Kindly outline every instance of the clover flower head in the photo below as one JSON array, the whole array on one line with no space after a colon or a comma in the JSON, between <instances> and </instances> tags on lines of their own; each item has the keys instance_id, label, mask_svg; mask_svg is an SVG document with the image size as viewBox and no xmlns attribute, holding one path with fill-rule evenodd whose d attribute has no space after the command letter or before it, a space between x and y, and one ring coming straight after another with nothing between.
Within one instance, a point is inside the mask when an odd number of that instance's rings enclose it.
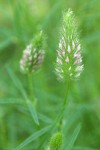
<instances>
[{"instance_id":1,"label":"clover flower head","mask_svg":"<svg viewBox=\"0 0 100 150\"><path fill-rule=\"evenodd\" d=\"M22 72L27 73L31 72L32 73L38 70L40 67L44 59L44 52L45 54L44 47L45 47L44 44L45 46L44 42L45 44L44 39L44 35L42 31L40 33L36 35L34 39L32 40L31 44L29 44L23 52L23 55L21 60L20 61L20 68Z\"/></svg>"},{"instance_id":2,"label":"clover flower head","mask_svg":"<svg viewBox=\"0 0 100 150\"><path fill-rule=\"evenodd\" d=\"M77 31L77 24L74 16L72 11L69 9L67 13L66 11L63 15L63 21L61 31L61 35L57 52L56 67L55 66L56 73L58 77L60 80L73 79L78 79L83 69L82 59L81 52L81 44L79 40L79 37Z\"/></svg>"},{"instance_id":3,"label":"clover flower head","mask_svg":"<svg viewBox=\"0 0 100 150\"><path fill-rule=\"evenodd\" d=\"M56 133L51 137L49 145L50 145L48 148L48 150L59 150L62 144L63 136L61 132L58 132Z\"/></svg>"}]
</instances>

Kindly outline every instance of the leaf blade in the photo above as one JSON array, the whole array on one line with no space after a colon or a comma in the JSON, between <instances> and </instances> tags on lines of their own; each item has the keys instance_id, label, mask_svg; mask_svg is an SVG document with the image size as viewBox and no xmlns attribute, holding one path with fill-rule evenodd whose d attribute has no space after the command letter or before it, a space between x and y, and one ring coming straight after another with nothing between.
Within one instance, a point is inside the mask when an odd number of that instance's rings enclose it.
<instances>
[{"instance_id":1,"label":"leaf blade","mask_svg":"<svg viewBox=\"0 0 100 150\"><path fill-rule=\"evenodd\" d=\"M63 150L67 149L65 150L71 150L74 144L74 143L76 140L81 128L81 124L78 124L76 128L75 128L73 133L69 140L68 140L64 146Z\"/></svg>"},{"instance_id":2,"label":"leaf blade","mask_svg":"<svg viewBox=\"0 0 100 150\"><path fill-rule=\"evenodd\" d=\"M27 145L41 136L45 133L50 129L50 125L49 127L46 127L42 129L41 130L34 133L28 138L24 141L18 146L13 150L20 150Z\"/></svg>"}]
</instances>

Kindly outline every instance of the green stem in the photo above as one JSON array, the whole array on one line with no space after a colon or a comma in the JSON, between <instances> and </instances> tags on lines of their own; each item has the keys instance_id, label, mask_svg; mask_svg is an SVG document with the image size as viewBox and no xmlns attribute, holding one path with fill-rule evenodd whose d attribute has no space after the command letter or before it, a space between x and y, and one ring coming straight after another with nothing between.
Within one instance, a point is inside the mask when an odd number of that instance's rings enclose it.
<instances>
[{"instance_id":1,"label":"green stem","mask_svg":"<svg viewBox=\"0 0 100 150\"><path fill-rule=\"evenodd\" d=\"M60 131L62 127L62 122L64 114L65 109L67 104L68 104L68 99L67 101L68 95L70 84L70 80L68 80L68 82L66 84L66 93L63 104L61 110L54 121L49 131L48 130L48 135L46 135L44 139L41 141L41 145L38 147L42 149L44 144L45 142L46 144L46 140L50 137L51 133L53 133L57 127L57 126L60 127Z\"/></svg>"},{"instance_id":2,"label":"green stem","mask_svg":"<svg viewBox=\"0 0 100 150\"><path fill-rule=\"evenodd\" d=\"M33 79L31 74L28 74L28 78L29 88L30 95L30 99L34 104L34 97L33 94L34 96L33 91Z\"/></svg>"},{"instance_id":3,"label":"green stem","mask_svg":"<svg viewBox=\"0 0 100 150\"><path fill-rule=\"evenodd\" d=\"M67 85L66 88L66 92L64 100L61 111L61 116L62 116L59 123L60 128L62 128L62 124L65 110L66 108L67 103L68 105L68 98L67 100L68 96L69 88L70 84L70 80L67 80L69 81L65 84Z\"/></svg>"},{"instance_id":4,"label":"green stem","mask_svg":"<svg viewBox=\"0 0 100 150\"><path fill-rule=\"evenodd\" d=\"M39 125L38 114L37 116L36 107L36 102L34 97L33 88L33 81L32 83L33 79L32 77L34 76L32 74L28 74L28 79L29 93L29 99L26 100L28 107L33 118L36 124Z\"/></svg>"},{"instance_id":5,"label":"green stem","mask_svg":"<svg viewBox=\"0 0 100 150\"><path fill-rule=\"evenodd\" d=\"M66 105L68 102L67 98L68 98L69 87L70 85L70 81L69 79L66 87L66 93L63 106L66 107ZM64 109L65 109L65 108L64 107Z\"/></svg>"}]
</instances>

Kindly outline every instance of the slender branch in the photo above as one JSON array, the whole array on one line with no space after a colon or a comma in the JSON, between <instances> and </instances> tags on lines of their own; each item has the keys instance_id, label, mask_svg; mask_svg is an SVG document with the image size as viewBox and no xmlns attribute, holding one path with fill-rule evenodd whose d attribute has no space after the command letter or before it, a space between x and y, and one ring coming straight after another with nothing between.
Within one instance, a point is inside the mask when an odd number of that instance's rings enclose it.
<instances>
[{"instance_id":1,"label":"slender branch","mask_svg":"<svg viewBox=\"0 0 100 150\"><path fill-rule=\"evenodd\" d=\"M30 99L34 104L34 100L33 87L33 79L31 74L28 74L28 79L29 89L30 95Z\"/></svg>"},{"instance_id":2,"label":"slender branch","mask_svg":"<svg viewBox=\"0 0 100 150\"><path fill-rule=\"evenodd\" d=\"M55 119L49 131L48 130L48 135L47 135L41 140L41 144L39 145L38 149L41 148L43 148L43 146L46 142L46 140L50 137L51 133L53 133L57 127L58 126L61 130L62 126L62 123L65 109L67 104L68 104L68 99L67 101L68 95L70 84L70 80L68 80L68 82L66 84L66 93L63 104L61 110Z\"/></svg>"},{"instance_id":3,"label":"slender branch","mask_svg":"<svg viewBox=\"0 0 100 150\"><path fill-rule=\"evenodd\" d=\"M65 110L66 108L67 103L68 105L68 95L70 83L70 80L67 80L69 81L65 84L67 85L66 88L66 92L64 100L61 111L61 117L59 122L59 126L61 129L63 120Z\"/></svg>"},{"instance_id":4,"label":"slender branch","mask_svg":"<svg viewBox=\"0 0 100 150\"><path fill-rule=\"evenodd\" d=\"M63 106L65 110L66 105L68 102L67 98L68 98L69 87L70 85L70 80L67 80L69 81L65 84L67 85L66 88L66 93L63 105Z\"/></svg>"}]
</instances>

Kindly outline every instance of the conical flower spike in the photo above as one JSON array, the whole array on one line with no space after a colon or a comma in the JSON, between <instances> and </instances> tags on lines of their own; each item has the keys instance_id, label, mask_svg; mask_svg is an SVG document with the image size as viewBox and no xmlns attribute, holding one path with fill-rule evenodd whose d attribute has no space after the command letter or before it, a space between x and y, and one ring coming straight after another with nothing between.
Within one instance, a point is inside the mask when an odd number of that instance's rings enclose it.
<instances>
[{"instance_id":1,"label":"conical flower spike","mask_svg":"<svg viewBox=\"0 0 100 150\"><path fill-rule=\"evenodd\" d=\"M31 72L30 73L37 71L40 67L44 59L44 55L45 51L44 53L45 43L45 37L42 31L38 34L37 34L30 44L29 44L23 52L23 54L22 58L20 62L20 67L22 72L27 73Z\"/></svg>"},{"instance_id":2,"label":"conical flower spike","mask_svg":"<svg viewBox=\"0 0 100 150\"><path fill-rule=\"evenodd\" d=\"M75 19L72 11L69 9L67 13L66 11L63 15L63 19L61 31L61 35L57 52L56 69L56 73L59 79L62 80L73 79L77 79L80 75L83 69L82 59L81 54L81 45L79 40L79 36L78 36L76 20Z\"/></svg>"}]
</instances>

